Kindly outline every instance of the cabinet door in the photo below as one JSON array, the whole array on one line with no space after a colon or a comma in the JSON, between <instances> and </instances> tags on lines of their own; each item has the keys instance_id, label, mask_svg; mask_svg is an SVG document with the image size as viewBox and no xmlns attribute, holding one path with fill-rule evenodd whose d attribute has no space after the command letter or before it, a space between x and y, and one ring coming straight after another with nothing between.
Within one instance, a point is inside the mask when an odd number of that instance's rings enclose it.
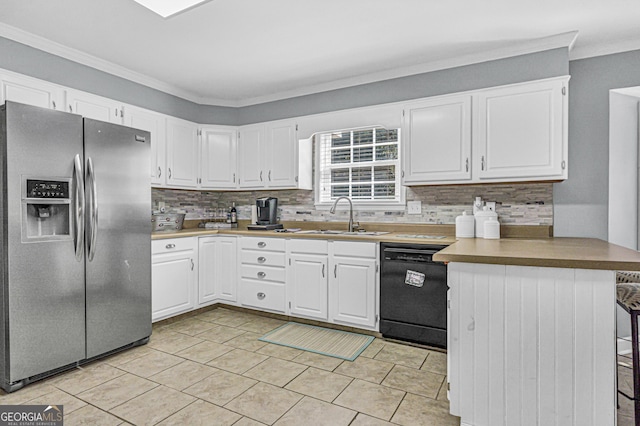
<instances>
[{"instance_id":1,"label":"cabinet door","mask_svg":"<svg viewBox=\"0 0 640 426\"><path fill-rule=\"evenodd\" d=\"M370 259L333 256L331 260L330 271L330 320L337 323L372 328L376 327L376 259Z\"/></svg>"},{"instance_id":2,"label":"cabinet door","mask_svg":"<svg viewBox=\"0 0 640 426\"><path fill-rule=\"evenodd\" d=\"M87 118L119 124L123 124L123 109L121 104L113 100L84 92L72 90L67 90L67 111L72 113L79 114Z\"/></svg>"},{"instance_id":3,"label":"cabinet door","mask_svg":"<svg viewBox=\"0 0 640 426\"><path fill-rule=\"evenodd\" d=\"M479 179L494 179L527 178L535 179L566 178L565 138L566 120L565 107L566 82L555 80L513 86L479 92L477 98L478 104L477 108L478 114L476 138L478 153L476 157Z\"/></svg>"},{"instance_id":4,"label":"cabinet door","mask_svg":"<svg viewBox=\"0 0 640 426\"><path fill-rule=\"evenodd\" d=\"M151 135L151 151L150 172L151 184L155 186L164 186L166 175L166 124L164 116L153 112L134 107L127 107L125 111L125 125L131 127L148 131Z\"/></svg>"},{"instance_id":5,"label":"cabinet door","mask_svg":"<svg viewBox=\"0 0 640 426\"><path fill-rule=\"evenodd\" d=\"M196 188L198 183L198 148L197 125L193 123L173 118L167 118L167 185L171 187L177 187Z\"/></svg>"},{"instance_id":6,"label":"cabinet door","mask_svg":"<svg viewBox=\"0 0 640 426\"><path fill-rule=\"evenodd\" d=\"M7 101L12 101L44 108L55 109L63 109L64 90L60 87L40 80L12 74L3 75L0 76L1 83L0 104L3 104Z\"/></svg>"},{"instance_id":7,"label":"cabinet door","mask_svg":"<svg viewBox=\"0 0 640 426\"><path fill-rule=\"evenodd\" d=\"M419 103L405 109L404 120L404 131L402 137L404 141L403 160L403 184L422 184L437 181L462 181L471 179L471 96L455 96Z\"/></svg>"},{"instance_id":8,"label":"cabinet door","mask_svg":"<svg viewBox=\"0 0 640 426\"><path fill-rule=\"evenodd\" d=\"M238 148L239 158L238 156L239 185L240 188L253 189L263 189L265 186L267 176L264 175L265 145L264 140L264 126L249 126L240 129L239 133Z\"/></svg>"},{"instance_id":9,"label":"cabinet door","mask_svg":"<svg viewBox=\"0 0 640 426\"><path fill-rule=\"evenodd\" d=\"M290 314L317 319L327 320L328 316L328 267L327 256L298 254L290 254L290 265L287 271L287 282L290 300Z\"/></svg>"},{"instance_id":10,"label":"cabinet door","mask_svg":"<svg viewBox=\"0 0 640 426\"><path fill-rule=\"evenodd\" d=\"M152 320L154 321L191 310L195 305L195 267L194 250L173 253L157 254L152 255Z\"/></svg>"},{"instance_id":11,"label":"cabinet door","mask_svg":"<svg viewBox=\"0 0 640 426\"><path fill-rule=\"evenodd\" d=\"M219 127L206 127L201 129L201 188L213 189L226 188L236 188L236 152L237 146L236 137L237 131L233 129Z\"/></svg>"},{"instance_id":12,"label":"cabinet door","mask_svg":"<svg viewBox=\"0 0 640 426\"><path fill-rule=\"evenodd\" d=\"M216 236L212 237L200 238L199 243L199 268L198 291L198 304L204 304L209 303L219 299L230 301L236 301L237 265L237 242L235 237L228 237Z\"/></svg>"},{"instance_id":13,"label":"cabinet door","mask_svg":"<svg viewBox=\"0 0 640 426\"><path fill-rule=\"evenodd\" d=\"M296 127L295 123L287 122L285 123L275 123L267 125L266 129L267 135L267 143L265 153L267 161L266 164L266 186L270 188L297 188L298 150L298 145Z\"/></svg>"}]
</instances>

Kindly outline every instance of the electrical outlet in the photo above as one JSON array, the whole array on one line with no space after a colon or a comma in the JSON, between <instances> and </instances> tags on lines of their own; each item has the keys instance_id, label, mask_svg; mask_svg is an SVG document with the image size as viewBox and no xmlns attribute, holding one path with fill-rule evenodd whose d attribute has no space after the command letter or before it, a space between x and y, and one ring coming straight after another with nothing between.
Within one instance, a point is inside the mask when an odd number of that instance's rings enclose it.
<instances>
[{"instance_id":1,"label":"electrical outlet","mask_svg":"<svg viewBox=\"0 0 640 426\"><path fill-rule=\"evenodd\" d=\"M421 214L421 201L417 200L419 201L409 201L407 202L407 206L408 214Z\"/></svg>"},{"instance_id":2,"label":"electrical outlet","mask_svg":"<svg viewBox=\"0 0 640 426\"><path fill-rule=\"evenodd\" d=\"M165 202L161 201L159 201L158 204L158 208L160 212L164 213L165 211Z\"/></svg>"},{"instance_id":3,"label":"electrical outlet","mask_svg":"<svg viewBox=\"0 0 640 426\"><path fill-rule=\"evenodd\" d=\"M496 210L496 203L495 201L493 202L486 202L486 204L487 210L495 212Z\"/></svg>"}]
</instances>

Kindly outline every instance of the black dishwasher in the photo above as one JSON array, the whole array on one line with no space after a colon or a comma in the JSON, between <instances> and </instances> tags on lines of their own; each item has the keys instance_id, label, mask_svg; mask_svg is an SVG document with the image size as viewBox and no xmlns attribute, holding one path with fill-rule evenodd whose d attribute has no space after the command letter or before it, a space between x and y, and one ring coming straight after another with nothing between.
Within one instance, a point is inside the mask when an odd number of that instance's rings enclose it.
<instances>
[{"instance_id":1,"label":"black dishwasher","mask_svg":"<svg viewBox=\"0 0 640 426\"><path fill-rule=\"evenodd\" d=\"M417 244L381 243L380 310L380 331L384 337L406 340L446 349L447 337L447 269L445 264L432 261L432 255L447 246Z\"/></svg>"}]
</instances>

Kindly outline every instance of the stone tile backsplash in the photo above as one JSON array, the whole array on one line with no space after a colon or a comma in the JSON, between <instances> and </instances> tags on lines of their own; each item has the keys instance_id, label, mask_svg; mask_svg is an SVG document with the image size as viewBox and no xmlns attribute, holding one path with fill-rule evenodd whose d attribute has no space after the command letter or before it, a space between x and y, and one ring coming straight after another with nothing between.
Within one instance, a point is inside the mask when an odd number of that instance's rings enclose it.
<instances>
[{"instance_id":1,"label":"stone tile backsplash","mask_svg":"<svg viewBox=\"0 0 640 426\"><path fill-rule=\"evenodd\" d=\"M406 206L404 211L354 211L354 221L365 222L416 223L451 224L455 223L455 217L466 211L470 214L475 197L479 196L486 201L495 201L499 220L502 224L529 225L553 225L553 183L520 183L514 184L427 186L407 187L406 201L422 201L422 214L416 215L407 213ZM164 202L166 211L186 213L186 219L209 219L221 208L227 209L235 202L239 219L250 219L251 206L255 204L255 199L266 196L277 197L281 221L348 221L348 211L346 204L333 215L327 210L315 210L313 191L297 190L226 192L214 191L200 191L152 188L153 209L157 211L159 202Z\"/></svg>"}]
</instances>

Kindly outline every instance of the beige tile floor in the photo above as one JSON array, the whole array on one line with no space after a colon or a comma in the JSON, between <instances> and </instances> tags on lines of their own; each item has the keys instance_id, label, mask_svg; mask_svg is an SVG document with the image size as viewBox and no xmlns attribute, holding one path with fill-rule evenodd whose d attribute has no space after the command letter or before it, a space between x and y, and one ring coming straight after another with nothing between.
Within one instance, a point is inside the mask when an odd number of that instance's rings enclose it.
<instances>
[{"instance_id":1,"label":"beige tile floor","mask_svg":"<svg viewBox=\"0 0 640 426\"><path fill-rule=\"evenodd\" d=\"M285 322L251 313L217 308L205 312L167 324L154 325L152 337L147 345L123 352L28 386L14 393L0 395L0 404L64 404L65 425L237 425L383 425L387 424L444 426L459 425L459 418L449 415L445 389L446 354L377 339L353 362L258 341L259 337Z\"/></svg>"},{"instance_id":2,"label":"beige tile floor","mask_svg":"<svg viewBox=\"0 0 640 426\"><path fill-rule=\"evenodd\" d=\"M634 426L635 424L633 419L634 413L634 406L633 402L622 396L619 396L618 400L619 406L617 413L618 426ZM633 395L633 380L632 371L630 368L618 367L618 388L629 395ZM620 355L618 358L619 362L622 362L630 366L631 364L631 359L629 355Z\"/></svg>"},{"instance_id":3,"label":"beige tile floor","mask_svg":"<svg viewBox=\"0 0 640 426\"><path fill-rule=\"evenodd\" d=\"M150 344L123 352L31 385L11 394L0 394L0 404L64 404L65 425L232 425L239 426L262 425L354 425L430 425L437 426L460 425L459 418L449 415L445 389L446 354L377 339L353 362L257 341L258 337L285 322L244 312L218 308L168 324L155 325ZM620 397L618 426L632 425L633 404ZM619 379L622 387L630 387L630 372L621 368Z\"/></svg>"}]
</instances>

